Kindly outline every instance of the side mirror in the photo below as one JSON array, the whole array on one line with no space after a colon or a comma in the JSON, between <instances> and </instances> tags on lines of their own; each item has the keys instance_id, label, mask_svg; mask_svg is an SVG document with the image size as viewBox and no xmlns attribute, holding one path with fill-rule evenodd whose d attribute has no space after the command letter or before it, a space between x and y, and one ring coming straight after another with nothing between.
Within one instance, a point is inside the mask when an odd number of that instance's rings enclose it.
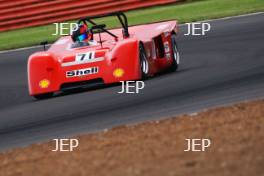
<instances>
[{"instance_id":1,"label":"side mirror","mask_svg":"<svg viewBox=\"0 0 264 176\"><path fill-rule=\"evenodd\" d=\"M46 50L46 46L48 43L48 41L43 41L39 44L42 45L43 45L43 48L45 52Z\"/></svg>"}]
</instances>

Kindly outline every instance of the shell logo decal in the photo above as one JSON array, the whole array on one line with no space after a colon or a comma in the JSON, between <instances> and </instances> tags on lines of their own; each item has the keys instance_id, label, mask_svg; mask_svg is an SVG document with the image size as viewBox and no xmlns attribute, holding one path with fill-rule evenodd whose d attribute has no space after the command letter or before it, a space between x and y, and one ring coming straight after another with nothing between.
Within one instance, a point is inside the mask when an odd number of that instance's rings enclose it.
<instances>
[{"instance_id":1,"label":"shell logo decal","mask_svg":"<svg viewBox=\"0 0 264 176\"><path fill-rule=\"evenodd\" d=\"M113 75L117 78L119 78L123 76L124 74L124 70L120 68L118 68L114 70Z\"/></svg>"},{"instance_id":2,"label":"shell logo decal","mask_svg":"<svg viewBox=\"0 0 264 176\"><path fill-rule=\"evenodd\" d=\"M50 81L46 79L44 79L40 81L39 84L40 88L43 88L44 89L49 87L50 83Z\"/></svg>"}]
</instances>

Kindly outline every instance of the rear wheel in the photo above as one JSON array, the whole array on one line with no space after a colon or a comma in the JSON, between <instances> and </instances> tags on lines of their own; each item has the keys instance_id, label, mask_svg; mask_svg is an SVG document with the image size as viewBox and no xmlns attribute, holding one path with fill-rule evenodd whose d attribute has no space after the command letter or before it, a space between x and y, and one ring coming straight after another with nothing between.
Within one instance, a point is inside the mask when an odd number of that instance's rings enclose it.
<instances>
[{"instance_id":1,"label":"rear wheel","mask_svg":"<svg viewBox=\"0 0 264 176\"><path fill-rule=\"evenodd\" d=\"M53 95L53 93L47 93L43 94L35 95L33 97L36 99L41 100L51 98Z\"/></svg>"},{"instance_id":2,"label":"rear wheel","mask_svg":"<svg viewBox=\"0 0 264 176\"><path fill-rule=\"evenodd\" d=\"M176 39L176 35L174 34L172 34L171 39L171 46L173 53L172 64L170 68L171 71L176 71L178 69L180 61L180 57L177 44Z\"/></svg>"},{"instance_id":3,"label":"rear wheel","mask_svg":"<svg viewBox=\"0 0 264 176\"><path fill-rule=\"evenodd\" d=\"M140 44L139 47L140 64L141 74L142 76L141 77L142 79L146 79L148 77L149 71L149 64L147 58L147 57L143 44Z\"/></svg>"}]
</instances>

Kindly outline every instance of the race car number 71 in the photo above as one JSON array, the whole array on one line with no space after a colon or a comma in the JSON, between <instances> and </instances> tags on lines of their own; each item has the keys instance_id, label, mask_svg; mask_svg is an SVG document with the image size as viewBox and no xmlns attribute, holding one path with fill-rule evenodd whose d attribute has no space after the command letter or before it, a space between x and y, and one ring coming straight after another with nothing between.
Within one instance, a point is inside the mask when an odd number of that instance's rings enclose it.
<instances>
[{"instance_id":1,"label":"race car number 71","mask_svg":"<svg viewBox=\"0 0 264 176\"><path fill-rule=\"evenodd\" d=\"M95 57L95 52L88 52L86 53L77 54L76 57L76 61L78 62L82 62L83 60L83 62L94 59Z\"/></svg>"}]
</instances>

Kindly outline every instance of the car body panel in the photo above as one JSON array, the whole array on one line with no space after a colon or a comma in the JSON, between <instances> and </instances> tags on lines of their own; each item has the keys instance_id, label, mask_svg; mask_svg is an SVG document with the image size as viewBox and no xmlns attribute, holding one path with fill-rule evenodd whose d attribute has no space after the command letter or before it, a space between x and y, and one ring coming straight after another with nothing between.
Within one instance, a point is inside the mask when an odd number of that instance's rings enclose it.
<instances>
[{"instance_id":1,"label":"car body panel","mask_svg":"<svg viewBox=\"0 0 264 176\"><path fill-rule=\"evenodd\" d=\"M137 80L141 79L141 74L139 58L139 46L141 42L144 46L150 67L149 75L153 75L169 67L172 62L171 35L173 33L177 33L177 21L167 21L158 23L148 24L129 27L129 37L123 37L121 28L108 30L119 37L117 41L111 36L105 33L101 33L102 45L98 42L85 47L75 48L71 48L73 42L70 36L62 37L51 46L48 51L37 52L31 55L28 60L28 78L29 92L31 96L47 93L60 91L63 85L67 83L75 83L90 80L102 79L103 83L106 84L129 80ZM159 57L157 43L157 41L162 41L162 44L166 49L163 57ZM99 35L95 33L94 38L95 41L99 41Z\"/></svg>"}]
</instances>

